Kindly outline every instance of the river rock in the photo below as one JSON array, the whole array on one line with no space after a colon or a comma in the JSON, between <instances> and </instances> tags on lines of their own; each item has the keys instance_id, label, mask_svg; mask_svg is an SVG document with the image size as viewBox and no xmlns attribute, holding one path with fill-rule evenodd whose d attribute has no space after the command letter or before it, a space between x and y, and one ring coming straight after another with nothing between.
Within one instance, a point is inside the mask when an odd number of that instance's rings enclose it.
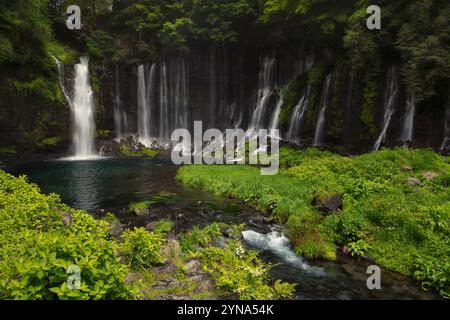
<instances>
[{"instance_id":1,"label":"river rock","mask_svg":"<svg viewBox=\"0 0 450 320\"><path fill-rule=\"evenodd\" d=\"M162 266L157 268L158 272L170 274L175 274L178 270L177 266L171 261L169 260L167 260Z\"/></svg>"},{"instance_id":2,"label":"river rock","mask_svg":"<svg viewBox=\"0 0 450 320\"><path fill-rule=\"evenodd\" d=\"M437 176L438 176L438 173L430 171L426 171L422 173L422 175L425 179L430 180L431 180Z\"/></svg>"},{"instance_id":3,"label":"river rock","mask_svg":"<svg viewBox=\"0 0 450 320\"><path fill-rule=\"evenodd\" d=\"M115 237L120 237L120 236L124 231L122 224L118 221L112 221L114 222L110 222L109 225L111 234Z\"/></svg>"},{"instance_id":4,"label":"river rock","mask_svg":"<svg viewBox=\"0 0 450 320\"><path fill-rule=\"evenodd\" d=\"M339 194L335 193L325 198L316 195L313 199L312 204L319 207L321 211L327 214L332 212L339 211L343 209L343 202L342 198Z\"/></svg>"},{"instance_id":5,"label":"river rock","mask_svg":"<svg viewBox=\"0 0 450 320\"><path fill-rule=\"evenodd\" d=\"M411 166L405 165L401 167L401 171L404 172L412 172L413 170L413 168Z\"/></svg>"},{"instance_id":6,"label":"river rock","mask_svg":"<svg viewBox=\"0 0 450 320\"><path fill-rule=\"evenodd\" d=\"M157 221L153 221L151 222L146 225L145 224L145 229L148 231L152 232L156 229L157 223Z\"/></svg>"},{"instance_id":7,"label":"river rock","mask_svg":"<svg viewBox=\"0 0 450 320\"><path fill-rule=\"evenodd\" d=\"M133 210L133 211L136 215L141 216L149 216L150 214L150 212L148 208L136 208L134 209Z\"/></svg>"},{"instance_id":8,"label":"river rock","mask_svg":"<svg viewBox=\"0 0 450 320\"><path fill-rule=\"evenodd\" d=\"M405 181L406 184L411 186L415 186L420 184L422 182L418 179L413 177L408 177Z\"/></svg>"},{"instance_id":9,"label":"river rock","mask_svg":"<svg viewBox=\"0 0 450 320\"><path fill-rule=\"evenodd\" d=\"M185 273L188 275L191 275L200 271L202 271L201 268L201 261L197 258L193 258L189 260L188 261L184 266Z\"/></svg>"}]
</instances>

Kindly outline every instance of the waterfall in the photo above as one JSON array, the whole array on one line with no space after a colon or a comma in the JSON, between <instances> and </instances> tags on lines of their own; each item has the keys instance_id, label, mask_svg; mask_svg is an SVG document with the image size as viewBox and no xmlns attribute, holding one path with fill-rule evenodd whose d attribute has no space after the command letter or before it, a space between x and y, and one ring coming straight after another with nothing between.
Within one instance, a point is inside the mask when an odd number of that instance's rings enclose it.
<instances>
[{"instance_id":1,"label":"waterfall","mask_svg":"<svg viewBox=\"0 0 450 320\"><path fill-rule=\"evenodd\" d=\"M74 95L72 103L73 133L73 139L75 154L73 159L78 160L93 158L97 156L94 152L94 139L95 127L93 105L93 93L90 85L88 63L89 59L84 57L80 59L80 63L75 65Z\"/></svg>"},{"instance_id":2,"label":"waterfall","mask_svg":"<svg viewBox=\"0 0 450 320\"><path fill-rule=\"evenodd\" d=\"M441 146L441 150L445 150L449 148L450 148L449 143L450 145L450 102L447 102L447 105L445 110L444 123L444 138L443 142Z\"/></svg>"},{"instance_id":3,"label":"waterfall","mask_svg":"<svg viewBox=\"0 0 450 320\"><path fill-rule=\"evenodd\" d=\"M318 146L322 144L323 143L324 129L326 111L329 103L330 97L330 93L332 74L329 74L326 78L324 87L321 99L321 103L319 112L316 125L316 128L314 140L314 146Z\"/></svg>"},{"instance_id":4,"label":"waterfall","mask_svg":"<svg viewBox=\"0 0 450 320\"><path fill-rule=\"evenodd\" d=\"M399 89L398 82L398 76L395 65L389 69L386 85L384 99L384 114L383 119L382 130L373 148L376 152L379 149L382 142L385 138L392 116L395 112L398 94Z\"/></svg>"},{"instance_id":5,"label":"waterfall","mask_svg":"<svg viewBox=\"0 0 450 320\"><path fill-rule=\"evenodd\" d=\"M126 111L121 109L120 87L119 78L119 72L118 65L116 65L115 72L115 87L114 110L114 115L115 125L116 139L119 141L125 136L128 131L128 127Z\"/></svg>"},{"instance_id":6,"label":"waterfall","mask_svg":"<svg viewBox=\"0 0 450 320\"><path fill-rule=\"evenodd\" d=\"M138 67L138 88L137 86L138 92L138 131L139 141L146 146L150 146L150 134L149 130L150 122L150 111L149 104L147 100L147 90L145 79L145 69L143 64Z\"/></svg>"},{"instance_id":7,"label":"waterfall","mask_svg":"<svg viewBox=\"0 0 450 320\"><path fill-rule=\"evenodd\" d=\"M283 98L281 92L280 92L277 104L274 112L272 116L272 119L270 124L270 128L273 129L278 129L279 125L279 118L281 110L281 108L284 103Z\"/></svg>"},{"instance_id":8,"label":"waterfall","mask_svg":"<svg viewBox=\"0 0 450 320\"><path fill-rule=\"evenodd\" d=\"M187 80L186 65L184 57L177 57L173 62L175 71L175 75L173 76L174 88L171 88L171 92L173 92L173 97L172 104L175 109L175 116L172 130L173 129L183 128L187 128L188 124L187 122L188 106L188 95Z\"/></svg>"},{"instance_id":9,"label":"waterfall","mask_svg":"<svg viewBox=\"0 0 450 320\"><path fill-rule=\"evenodd\" d=\"M58 70L58 78L61 89L62 92L64 97L69 104L70 107L73 108L73 103L72 101L70 92L66 85L66 83L63 77L64 77L64 67L62 63L55 57L51 54L50 55L54 60L57 66Z\"/></svg>"},{"instance_id":10,"label":"waterfall","mask_svg":"<svg viewBox=\"0 0 450 320\"><path fill-rule=\"evenodd\" d=\"M299 138L300 129L303 122L304 116L307 109L309 93L310 91L309 85L307 89L304 93L295 107L293 111L290 123L288 134L288 138L290 141L297 142Z\"/></svg>"},{"instance_id":11,"label":"waterfall","mask_svg":"<svg viewBox=\"0 0 450 320\"><path fill-rule=\"evenodd\" d=\"M272 88L273 78L273 70L275 63L275 59L271 58L265 58L262 64L262 68L260 71L258 78L258 87L257 100L256 107L253 113L250 124L250 128L257 130L262 128L263 126L264 117L268 102L273 90Z\"/></svg>"},{"instance_id":12,"label":"waterfall","mask_svg":"<svg viewBox=\"0 0 450 320\"><path fill-rule=\"evenodd\" d=\"M406 104L406 113L404 116L403 126L401 135L400 139L402 142L413 141L413 135L414 121L416 106L415 100L415 96L414 94L410 94L407 99Z\"/></svg>"},{"instance_id":13,"label":"waterfall","mask_svg":"<svg viewBox=\"0 0 450 320\"><path fill-rule=\"evenodd\" d=\"M160 73L160 102L159 100L160 106L160 121L159 126L160 124L159 138L161 144L168 143L170 139L169 134L169 127L168 98L167 77L167 73L166 64L162 62Z\"/></svg>"}]
</instances>

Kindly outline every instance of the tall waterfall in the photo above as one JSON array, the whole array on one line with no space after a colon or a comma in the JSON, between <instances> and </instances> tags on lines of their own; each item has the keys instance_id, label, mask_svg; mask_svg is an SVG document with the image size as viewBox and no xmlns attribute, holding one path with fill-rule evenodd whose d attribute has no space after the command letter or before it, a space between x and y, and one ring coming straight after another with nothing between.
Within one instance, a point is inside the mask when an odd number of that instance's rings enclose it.
<instances>
[{"instance_id":1,"label":"tall waterfall","mask_svg":"<svg viewBox=\"0 0 450 320\"><path fill-rule=\"evenodd\" d=\"M326 78L324 87L321 99L320 109L318 115L316 126L314 141L314 146L318 146L322 144L323 143L324 129L326 110L327 110L330 98L330 93L332 74L329 74Z\"/></svg>"},{"instance_id":2,"label":"tall waterfall","mask_svg":"<svg viewBox=\"0 0 450 320\"><path fill-rule=\"evenodd\" d=\"M444 138L443 142L441 146L441 150L445 150L449 148L450 148L450 101L448 102L447 102L444 119Z\"/></svg>"},{"instance_id":3,"label":"tall waterfall","mask_svg":"<svg viewBox=\"0 0 450 320\"><path fill-rule=\"evenodd\" d=\"M250 124L250 128L257 130L262 128L264 124L263 124L265 112L271 95L273 91L274 67L275 63L275 59L266 57L263 61L258 78L258 85L257 100L256 107L253 113Z\"/></svg>"},{"instance_id":4,"label":"tall waterfall","mask_svg":"<svg viewBox=\"0 0 450 320\"><path fill-rule=\"evenodd\" d=\"M93 158L97 156L94 150L94 137L95 127L93 105L93 93L90 84L88 63L90 59L83 57L80 59L80 63L75 65L74 95L72 102L73 134L74 152L75 150L74 160L80 160Z\"/></svg>"},{"instance_id":5,"label":"tall waterfall","mask_svg":"<svg viewBox=\"0 0 450 320\"><path fill-rule=\"evenodd\" d=\"M399 89L398 78L398 74L395 66L391 66L388 72L384 98L384 114L383 119L382 130L374 145L373 149L376 151L379 149L381 144L384 140L386 136L387 130L391 121L392 116L395 112L396 108Z\"/></svg>"},{"instance_id":6,"label":"tall waterfall","mask_svg":"<svg viewBox=\"0 0 450 320\"><path fill-rule=\"evenodd\" d=\"M308 86L308 87L293 110L288 133L288 138L290 141L297 142L299 141L299 136L302 123L307 109L309 93L311 88Z\"/></svg>"},{"instance_id":7,"label":"tall waterfall","mask_svg":"<svg viewBox=\"0 0 450 320\"><path fill-rule=\"evenodd\" d=\"M279 125L279 119L281 111L281 107L283 106L284 101L282 95L282 93L280 92L274 113L273 113L270 125L270 129L278 129Z\"/></svg>"},{"instance_id":8,"label":"tall waterfall","mask_svg":"<svg viewBox=\"0 0 450 320\"><path fill-rule=\"evenodd\" d=\"M160 143L169 143L169 122L168 103L168 99L167 76L167 71L166 64L162 63L160 70L160 124L160 130L159 135Z\"/></svg>"},{"instance_id":9,"label":"tall waterfall","mask_svg":"<svg viewBox=\"0 0 450 320\"><path fill-rule=\"evenodd\" d=\"M414 120L416 107L415 96L414 94L409 94L406 103L406 113L404 116L403 126L402 131L400 138L401 141L405 142L409 141L413 141L413 136Z\"/></svg>"},{"instance_id":10,"label":"tall waterfall","mask_svg":"<svg viewBox=\"0 0 450 320\"><path fill-rule=\"evenodd\" d=\"M114 113L115 125L116 139L119 140L123 138L128 132L128 122L126 110L122 110L122 106L120 93L119 70L118 65L116 65L115 72L115 84Z\"/></svg>"},{"instance_id":11,"label":"tall waterfall","mask_svg":"<svg viewBox=\"0 0 450 320\"><path fill-rule=\"evenodd\" d=\"M150 117L151 109L148 92L145 79L145 68L143 64L138 67L138 131L139 141L143 144L147 146L151 146L150 131ZM154 71L154 66L153 64L150 73L149 86L151 86L151 76Z\"/></svg>"}]
</instances>

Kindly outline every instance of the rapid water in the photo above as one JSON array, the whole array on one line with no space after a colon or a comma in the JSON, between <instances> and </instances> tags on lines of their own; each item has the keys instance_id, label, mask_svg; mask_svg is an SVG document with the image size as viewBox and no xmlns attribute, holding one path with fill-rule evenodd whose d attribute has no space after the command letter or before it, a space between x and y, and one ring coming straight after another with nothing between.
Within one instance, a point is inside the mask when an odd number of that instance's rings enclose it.
<instances>
[{"instance_id":1,"label":"rapid water","mask_svg":"<svg viewBox=\"0 0 450 320\"><path fill-rule=\"evenodd\" d=\"M391 119L396 110L399 91L398 74L396 66L391 66L388 72L385 91L384 100L384 113L383 118L382 129L374 145L373 150L375 151L379 150L381 144L384 140L391 121Z\"/></svg>"}]
</instances>

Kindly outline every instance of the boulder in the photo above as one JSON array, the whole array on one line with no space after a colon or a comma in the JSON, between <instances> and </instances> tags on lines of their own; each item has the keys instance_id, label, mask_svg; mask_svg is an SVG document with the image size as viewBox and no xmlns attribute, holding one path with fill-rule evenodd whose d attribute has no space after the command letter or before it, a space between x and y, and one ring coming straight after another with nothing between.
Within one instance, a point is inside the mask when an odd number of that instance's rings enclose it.
<instances>
[{"instance_id":1,"label":"boulder","mask_svg":"<svg viewBox=\"0 0 450 320\"><path fill-rule=\"evenodd\" d=\"M133 211L136 215L141 216L146 216L150 215L150 212L148 208L134 208Z\"/></svg>"},{"instance_id":2,"label":"boulder","mask_svg":"<svg viewBox=\"0 0 450 320\"><path fill-rule=\"evenodd\" d=\"M408 177L405 181L406 184L411 186L415 186L420 184L422 182L418 179L413 177Z\"/></svg>"},{"instance_id":3,"label":"boulder","mask_svg":"<svg viewBox=\"0 0 450 320\"><path fill-rule=\"evenodd\" d=\"M115 237L120 237L120 236L124 231L122 224L119 221L109 222L110 230L111 234Z\"/></svg>"},{"instance_id":4,"label":"boulder","mask_svg":"<svg viewBox=\"0 0 450 320\"><path fill-rule=\"evenodd\" d=\"M145 224L145 229L148 231L152 232L156 229L157 223L157 221L152 221L154 222L151 222L146 225Z\"/></svg>"},{"instance_id":5,"label":"boulder","mask_svg":"<svg viewBox=\"0 0 450 320\"><path fill-rule=\"evenodd\" d=\"M426 171L422 173L422 175L425 179L430 180L431 180L437 176L438 176L438 173L430 171Z\"/></svg>"},{"instance_id":6,"label":"boulder","mask_svg":"<svg viewBox=\"0 0 450 320\"><path fill-rule=\"evenodd\" d=\"M312 204L315 206L319 207L319 209L323 212L328 214L329 213L342 210L343 208L343 201L341 195L335 193L326 197L322 197L317 195L313 198Z\"/></svg>"},{"instance_id":7,"label":"boulder","mask_svg":"<svg viewBox=\"0 0 450 320\"><path fill-rule=\"evenodd\" d=\"M413 170L411 166L405 165L401 167L401 171L406 172L412 172Z\"/></svg>"}]
</instances>

